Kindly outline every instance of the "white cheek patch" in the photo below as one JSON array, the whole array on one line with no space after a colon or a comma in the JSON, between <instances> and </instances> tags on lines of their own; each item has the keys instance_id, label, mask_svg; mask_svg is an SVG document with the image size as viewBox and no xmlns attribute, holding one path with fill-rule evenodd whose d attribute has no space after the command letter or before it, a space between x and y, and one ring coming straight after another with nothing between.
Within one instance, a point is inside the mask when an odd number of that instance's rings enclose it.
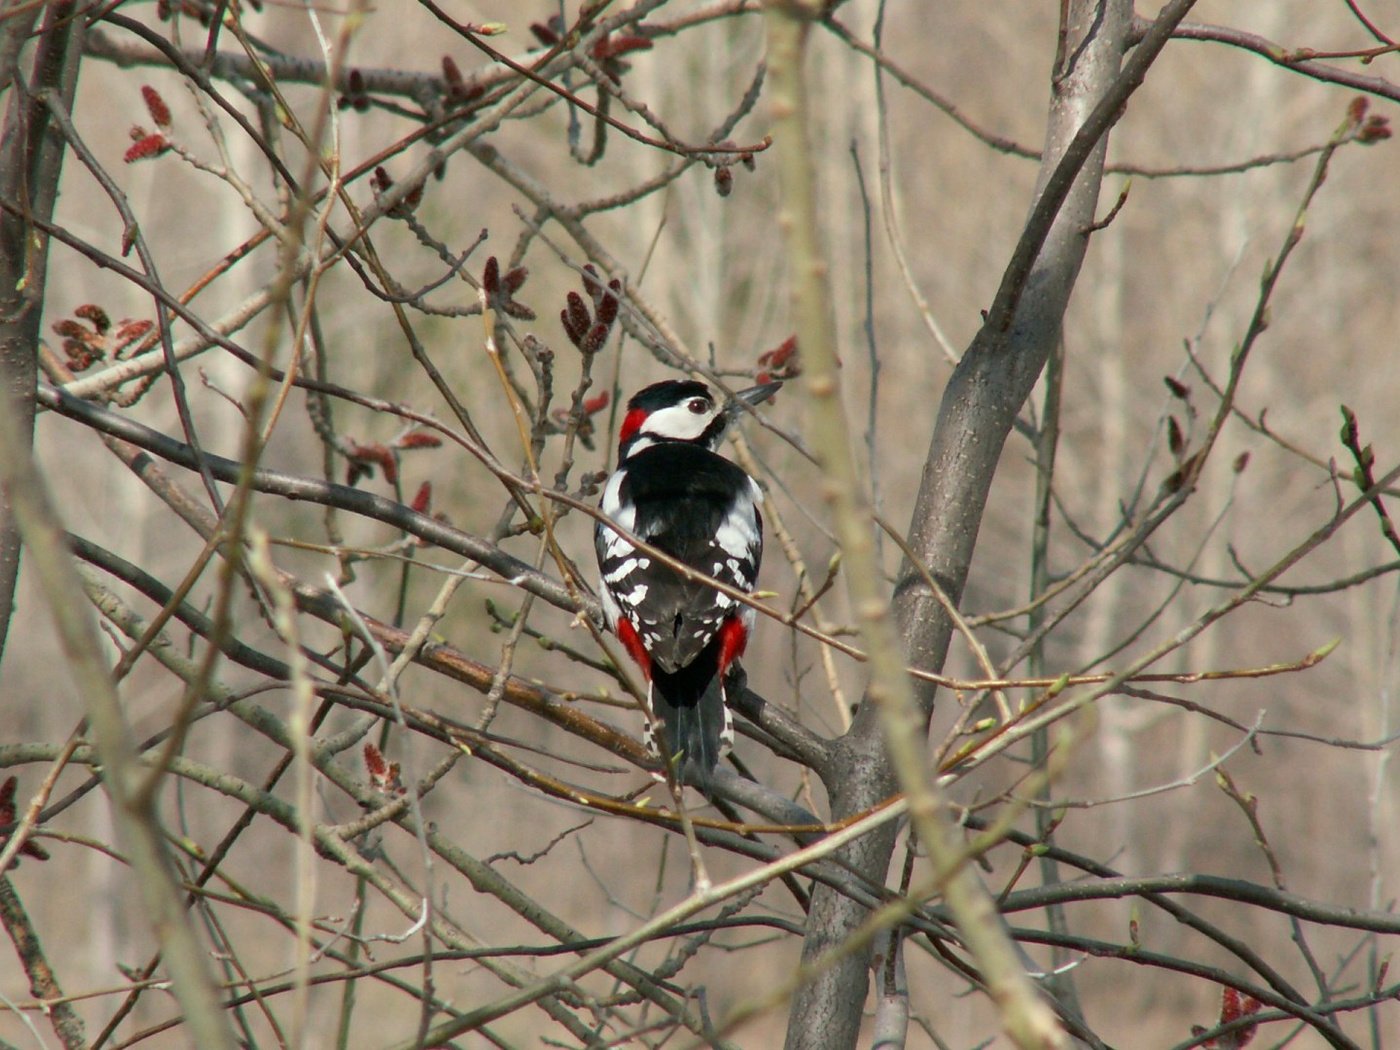
<instances>
[{"instance_id":1,"label":"white cheek patch","mask_svg":"<svg viewBox=\"0 0 1400 1050\"><path fill-rule=\"evenodd\" d=\"M698 414L691 412L687 405L683 404L655 411L645 419L641 431L642 435L650 434L677 440L692 440L700 436L708 427L717 413L713 410ZM642 446L634 445L631 450L633 455Z\"/></svg>"}]
</instances>

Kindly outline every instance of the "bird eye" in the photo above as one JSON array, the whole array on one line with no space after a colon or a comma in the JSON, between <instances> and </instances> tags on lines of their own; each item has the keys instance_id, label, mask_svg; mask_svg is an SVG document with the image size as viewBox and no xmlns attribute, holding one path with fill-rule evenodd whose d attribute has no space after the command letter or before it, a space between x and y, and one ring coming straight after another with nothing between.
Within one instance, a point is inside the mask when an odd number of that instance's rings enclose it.
<instances>
[{"instance_id":1,"label":"bird eye","mask_svg":"<svg viewBox=\"0 0 1400 1050\"><path fill-rule=\"evenodd\" d=\"M695 414L702 414L708 410L709 404L705 399L696 397L690 400L688 407L691 412Z\"/></svg>"}]
</instances>

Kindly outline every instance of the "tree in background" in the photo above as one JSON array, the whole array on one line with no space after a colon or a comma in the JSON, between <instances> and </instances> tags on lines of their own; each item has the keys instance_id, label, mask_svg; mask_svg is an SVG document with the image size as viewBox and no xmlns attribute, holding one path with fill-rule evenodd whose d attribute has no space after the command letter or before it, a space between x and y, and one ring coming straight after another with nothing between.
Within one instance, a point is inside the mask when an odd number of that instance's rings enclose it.
<instances>
[{"instance_id":1,"label":"tree in background","mask_svg":"<svg viewBox=\"0 0 1400 1050\"><path fill-rule=\"evenodd\" d=\"M1242 1046L1252 1038L1373 1047L1399 1031L1391 976L1397 567L1393 284L1400 218L1382 153L1398 29L1362 3L1225 5L1229 26L1190 21L1191 0L1140 13L1124 0L1065 0L1059 9L735 1L457 10L435 4L282 8L164 1L155 7L10 4L0 25L5 132L0 148L0 367L11 408L0 415L1 917L15 950L0 970L0 1038L108 1048L173 1038L198 1045L466 1045L965 1046L1005 1034L1016 1046ZM776 377L787 386L728 452L766 486L769 538L757 636L733 694L743 740L708 795L663 780L640 742L639 683L601 625L586 559L622 401L646 381L683 372L728 389Z\"/></svg>"}]
</instances>

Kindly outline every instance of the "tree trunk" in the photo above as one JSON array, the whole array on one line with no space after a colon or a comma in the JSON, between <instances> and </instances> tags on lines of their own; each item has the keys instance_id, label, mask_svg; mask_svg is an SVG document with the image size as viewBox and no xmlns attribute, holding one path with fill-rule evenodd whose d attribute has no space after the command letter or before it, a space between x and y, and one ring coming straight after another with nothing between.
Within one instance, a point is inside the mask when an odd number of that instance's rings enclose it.
<instances>
[{"instance_id":1,"label":"tree trunk","mask_svg":"<svg viewBox=\"0 0 1400 1050\"><path fill-rule=\"evenodd\" d=\"M1006 438L1060 334L1062 319L1089 240L1085 232L1094 222L1107 139L1107 123L1068 191L1003 324L995 310L960 362L944 392L909 533L911 547L956 604L962 593L991 483ZM1117 81L1133 14L1129 0L1071 0L1055 69L1045 151L1036 193L1038 200L1080 128ZM793 999L787 1039L788 1050L855 1047L868 987L868 952L851 953L804 985ZM835 820L862 811L897 791L895 776L885 754L876 705L865 702L835 752L826 783ZM906 564L894 597L894 609L911 666L940 671L953 628L916 571ZM808 962L847 939L867 916L865 908L820 886L814 892L803 959ZM886 830L852 845L840 859L872 880L883 882L895 841L894 830ZM932 710L935 688L920 681L916 686L925 719Z\"/></svg>"},{"instance_id":2,"label":"tree trunk","mask_svg":"<svg viewBox=\"0 0 1400 1050\"><path fill-rule=\"evenodd\" d=\"M0 409L15 414L27 439L31 442L35 416L34 390L49 240L29 217L44 223L52 218L65 148L64 140L50 119L44 93L51 93L71 109L81 52L83 21L74 17L74 4L68 1L50 6L34 54L28 83L23 83L18 56L32 29L40 5L17 5L0 24L0 91L10 95L0 136ZM0 658L3 654L13 609L20 562L20 541L5 495L0 492Z\"/></svg>"}]
</instances>

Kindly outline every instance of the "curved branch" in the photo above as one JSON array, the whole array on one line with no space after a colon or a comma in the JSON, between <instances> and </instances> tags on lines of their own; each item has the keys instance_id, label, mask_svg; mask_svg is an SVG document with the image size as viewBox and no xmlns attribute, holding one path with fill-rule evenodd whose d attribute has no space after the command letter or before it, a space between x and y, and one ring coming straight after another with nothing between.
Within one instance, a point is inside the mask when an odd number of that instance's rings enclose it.
<instances>
[{"instance_id":1,"label":"curved branch","mask_svg":"<svg viewBox=\"0 0 1400 1050\"><path fill-rule=\"evenodd\" d=\"M1283 68L1322 82L1334 84L1393 101L1400 101L1400 85L1381 77L1356 73L1316 60L1308 49L1291 49L1260 36L1230 27L1196 23L1181 23L1173 32L1174 38L1224 44L1258 55Z\"/></svg>"},{"instance_id":2,"label":"curved branch","mask_svg":"<svg viewBox=\"0 0 1400 1050\"><path fill-rule=\"evenodd\" d=\"M260 467L253 470L252 486L255 490L342 509L377 520L443 548L476 561L508 581L566 611L580 611L580 601L563 584L489 542L459 530L384 497L355 488ZM190 447L150 428L43 383L35 396L39 404L102 432L132 443L186 469L198 470L199 459ZM237 481L243 467L232 459L206 454L202 459L216 480L232 483Z\"/></svg>"},{"instance_id":3,"label":"curved branch","mask_svg":"<svg viewBox=\"0 0 1400 1050\"><path fill-rule=\"evenodd\" d=\"M998 904L1004 913L1042 908L1048 904L1168 894L1207 896L1252 905L1310 922L1377 933L1400 934L1400 917L1393 913L1337 906L1244 880L1198 873L1178 873L1152 876L1122 876L1086 881L1065 882L1007 894Z\"/></svg>"}]
</instances>

